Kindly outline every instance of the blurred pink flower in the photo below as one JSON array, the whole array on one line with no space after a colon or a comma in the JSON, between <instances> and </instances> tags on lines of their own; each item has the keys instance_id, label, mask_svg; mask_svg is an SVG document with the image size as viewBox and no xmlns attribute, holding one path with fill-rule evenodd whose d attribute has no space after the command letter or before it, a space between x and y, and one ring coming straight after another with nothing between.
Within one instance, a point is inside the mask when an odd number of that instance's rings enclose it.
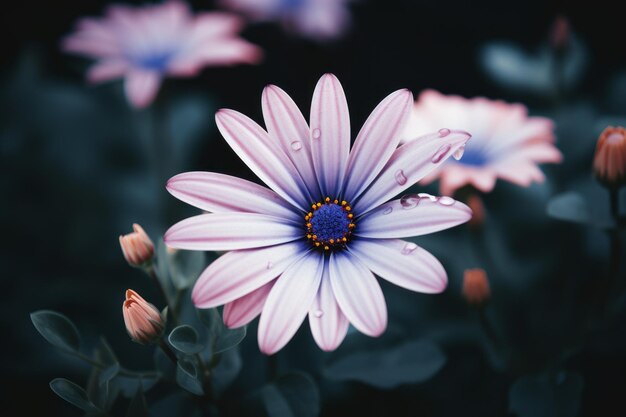
<instances>
[{"instance_id":1,"label":"blurred pink flower","mask_svg":"<svg viewBox=\"0 0 626 417\"><path fill-rule=\"evenodd\" d=\"M261 49L237 36L243 22L234 15L223 13L201 13L193 15L187 4L180 1L170 1L163 4L138 7L119 5L109 6L105 18L84 18L79 21L75 32L64 39L62 45L65 51L84 55L98 60L88 71L87 77L90 82L96 83L124 77L126 96L133 106L141 108L152 103L164 76L186 77L195 75L202 67L231 65L243 63L257 63L261 57Z\"/></svg>"},{"instance_id":2,"label":"blurred pink flower","mask_svg":"<svg viewBox=\"0 0 626 417\"><path fill-rule=\"evenodd\" d=\"M270 189L239 178L208 172L182 173L170 179L166 187L173 196L209 213L183 220L170 228L164 238L167 245L184 250L230 251L214 262L201 274L192 292L192 300L199 309L224 305L224 322L232 327L245 325L261 313L257 338L262 352L272 354L281 349L293 336L307 315L314 339L323 350L333 350L343 341L350 321L363 334L378 336L386 329L387 311L383 293L374 274L404 288L425 293L439 293L447 286L446 272L436 258L415 244L400 239L436 232L468 221L472 213L467 206L448 197L418 196L385 202L421 179L467 142L470 136L461 130L430 134L398 148L401 133L413 103L412 95L407 89L394 92L381 102L366 121L350 151L350 121L347 103L341 84L335 76L327 73L317 84L311 104L310 128L297 106L283 90L273 85L266 87L262 96L262 108L267 132L247 116L225 108L216 113L217 126L229 145L248 166ZM447 153L434 162L433 157L443 145L448 147Z\"/></svg>"},{"instance_id":3,"label":"blurred pink flower","mask_svg":"<svg viewBox=\"0 0 626 417\"><path fill-rule=\"evenodd\" d=\"M250 19L258 21L278 21L288 30L316 40L328 40L337 38L343 34L349 26L351 21L348 5L351 0L221 0L220 3L225 7L246 14Z\"/></svg>"},{"instance_id":4,"label":"blurred pink flower","mask_svg":"<svg viewBox=\"0 0 626 417\"><path fill-rule=\"evenodd\" d=\"M553 121L543 117L529 117L525 105L489 100L483 97L468 99L458 96L446 96L432 90L425 90L416 102L403 135L403 143L425 133L446 126L467 131L472 134L472 141L465 150L458 151L454 159L449 161L439 169L424 178L422 183L427 184L437 179L440 179L440 192L445 195L451 195L458 189L468 184L483 192L490 192L494 188L497 177L522 186L528 186L533 182L543 182L544 176L537 163L559 163L562 159L562 154L554 145Z\"/></svg>"}]
</instances>

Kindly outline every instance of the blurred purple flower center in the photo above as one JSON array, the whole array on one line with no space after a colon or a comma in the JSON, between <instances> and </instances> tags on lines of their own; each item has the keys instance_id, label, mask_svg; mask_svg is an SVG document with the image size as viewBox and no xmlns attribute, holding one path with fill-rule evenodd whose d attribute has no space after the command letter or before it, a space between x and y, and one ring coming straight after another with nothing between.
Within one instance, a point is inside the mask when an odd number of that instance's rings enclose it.
<instances>
[{"instance_id":1,"label":"blurred purple flower center","mask_svg":"<svg viewBox=\"0 0 626 417\"><path fill-rule=\"evenodd\" d=\"M152 53L134 57L134 61L135 61L137 65L145 69L161 71L164 71L174 54L172 51L160 51Z\"/></svg>"},{"instance_id":2,"label":"blurred purple flower center","mask_svg":"<svg viewBox=\"0 0 626 417\"><path fill-rule=\"evenodd\" d=\"M457 163L470 166L481 167L485 165L490 161L484 150L480 148L468 146L465 150L461 159L453 162Z\"/></svg>"}]
</instances>

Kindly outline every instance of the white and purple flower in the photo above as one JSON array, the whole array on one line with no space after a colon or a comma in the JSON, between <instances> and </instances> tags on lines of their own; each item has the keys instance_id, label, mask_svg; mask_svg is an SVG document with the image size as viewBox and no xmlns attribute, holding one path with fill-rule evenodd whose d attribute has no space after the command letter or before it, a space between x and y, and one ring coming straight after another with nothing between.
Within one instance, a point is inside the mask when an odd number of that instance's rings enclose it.
<instances>
[{"instance_id":1,"label":"white and purple flower","mask_svg":"<svg viewBox=\"0 0 626 417\"><path fill-rule=\"evenodd\" d=\"M221 0L221 4L226 8L243 13L252 20L259 21L279 21L287 30L315 40L323 41L335 39L342 35L350 25L351 19L348 4L351 0Z\"/></svg>"},{"instance_id":2,"label":"white and purple flower","mask_svg":"<svg viewBox=\"0 0 626 417\"><path fill-rule=\"evenodd\" d=\"M138 7L119 5L110 6L104 18L84 18L79 21L75 32L63 39L63 49L68 52L84 55L98 60L88 71L87 77L90 82L97 83L124 77L126 96L133 106L140 108L147 106L154 100L164 76L185 77L193 76L206 66L220 66L259 62L263 53L258 47L237 36L243 25L241 19L234 15L220 12L192 14L187 4L173 0L163 4Z\"/></svg>"},{"instance_id":3,"label":"white and purple flower","mask_svg":"<svg viewBox=\"0 0 626 417\"><path fill-rule=\"evenodd\" d=\"M471 219L471 211L467 206L450 198L416 195L388 201L421 179L467 143L470 137L467 132L444 129L398 147L400 137L414 100L408 90L396 91L383 100L368 118L350 150L350 121L347 103L341 84L335 76L327 74L320 79L313 95L309 125L292 99L280 88L270 85L263 91L262 106L267 131L246 116L233 110L223 109L216 113L217 126L233 150L270 189L232 176L206 172L183 173L172 178L167 185L168 192L181 200L210 213L188 218L171 227L164 236L169 247L189 250L230 251L211 264L200 276L192 292L192 300L198 308L211 308L224 305L224 322L229 327L243 326L260 314L258 340L261 351L270 355L281 349L293 336L307 315L314 339L323 350L333 350L344 340L350 322L365 335L378 336L386 329L387 311L384 296L374 274L408 290L426 293L440 293L447 285L447 273L435 257L415 244L401 239L431 233L458 225Z\"/></svg>"}]
</instances>

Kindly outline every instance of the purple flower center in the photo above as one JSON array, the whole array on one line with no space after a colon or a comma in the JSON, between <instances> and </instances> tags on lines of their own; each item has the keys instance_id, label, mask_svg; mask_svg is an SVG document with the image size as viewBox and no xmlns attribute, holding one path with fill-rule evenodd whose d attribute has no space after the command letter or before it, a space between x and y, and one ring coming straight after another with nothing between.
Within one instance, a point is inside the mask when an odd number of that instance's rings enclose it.
<instances>
[{"instance_id":1,"label":"purple flower center","mask_svg":"<svg viewBox=\"0 0 626 417\"><path fill-rule=\"evenodd\" d=\"M343 248L348 241L355 225L352 220L354 216L351 212L351 207L346 201L332 200L328 197L322 202L314 203L312 206L313 211L308 213L305 217L307 233L306 234L308 239L312 241L313 245L324 250Z\"/></svg>"},{"instance_id":2,"label":"purple flower center","mask_svg":"<svg viewBox=\"0 0 626 417\"><path fill-rule=\"evenodd\" d=\"M172 51L161 51L134 58L137 65L145 69L160 71L164 71L173 55Z\"/></svg>"},{"instance_id":3,"label":"purple flower center","mask_svg":"<svg viewBox=\"0 0 626 417\"><path fill-rule=\"evenodd\" d=\"M457 163L470 166L481 167L485 165L490 161L484 150L480 148L472 147L468 146L465 150L461 159Z\"/></svg>"}]
</instances>

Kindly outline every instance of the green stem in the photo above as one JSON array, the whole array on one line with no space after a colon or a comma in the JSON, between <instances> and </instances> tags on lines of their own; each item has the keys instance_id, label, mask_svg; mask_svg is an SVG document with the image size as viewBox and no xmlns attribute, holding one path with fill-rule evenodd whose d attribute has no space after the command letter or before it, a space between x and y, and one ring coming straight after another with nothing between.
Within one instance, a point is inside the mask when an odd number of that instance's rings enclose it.
<instances>
[{"instance_id":1,"label":"green stem","mask_svg":"<svg viewBox=\"0 0 626 417\"><path fill-rule=\"evenodd\" d=\"M619 269L619 265L621 246L619 235L619 187L612 187L609 189L610 201L610 207L611 215L614 221L614 227L609 231L610 241L610 246L609 261L605 299L607 308L610 303L612 291L616 290L615 289Z\"/></svg>"},{"instance_id":2,"label":"green stem","mask_svg":"<svg viewBox=\"0 0 626 417\"><path fill-rule=\"evenodd\" d=\"M177 365L178 359L174 352L172 350L167 344L162 337L161 339L160 337L158 345L161 349L166 355L172 361L174 365Z\"/></svg>"},{"instance_id":3,"label":"green stem","mask_svg":"<svg viewBox=\"0 0 626 417\"><path fill-rule=\"evenodd\" d=\"M168 307L168 313L171 314L174 324L174 326L178 326L179 320L176 312L175 307L171 302L168 295L159 278L153 263L148 267L146 269L146 273L150 276L154 283L157 287L165 303Z\"/></svg>"}]
</instances>

